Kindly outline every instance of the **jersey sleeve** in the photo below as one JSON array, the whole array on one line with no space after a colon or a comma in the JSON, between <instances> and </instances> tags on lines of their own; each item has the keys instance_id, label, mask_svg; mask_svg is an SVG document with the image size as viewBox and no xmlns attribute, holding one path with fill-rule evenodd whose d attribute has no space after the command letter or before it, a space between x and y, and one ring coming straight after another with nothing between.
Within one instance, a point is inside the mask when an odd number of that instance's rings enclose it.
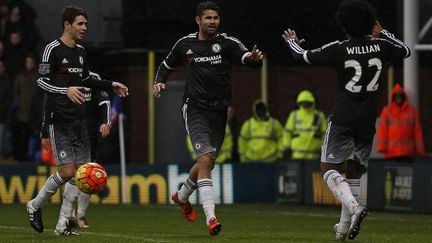
<instances>
[{"instance_id":1,"label":"jersey sleeve","mask_svg":"<svg viewBox=\"0 0 432 243\"><path fill-rule=\"evenodd\" d=\"M402 58L406 58L410 56L410 50L408 46L400 40L398 39L391 33L386 30L382 30L380 33L379 38L382 39L387 42L390 47L390 55L392 60L397 60Z\"/></svg>"},{"instance_id":2,"label":"jersey sleeve","mask_svg":"<svg viewBox=\"0 0 432 243\"><path fill-rule=\"evenodd\" d=\"M108 93L105 91L98 91L97 94L98 107L99 107L100 124L106 124L111 127L111 104Z\"/></svg>"},{"instance_id":3,"label":"jersey sleeve","mask_svg":"<svg viewBox=\"0 0 432 243\"><path fill-rule=\"evenodd\" d=\"M55 82L54 78L54 74L56 66L55 49L59 44L59 43L55 41L45 46L40 62L38 69L39 77L37 80L37 85L45 91L50 93L65 94L67 93L67 87L59 87Z\"/></svg>"},{"instance_id":4,"label":"jersey sleeve","mask_svg":"<svg viewBox=\"0 0 432 243\"><path fill-rule=\"evenodd\" d=\"M305 63L310 64L333 64L335 60L335 56L337 55L337 48L340 44L340 42L336 41L326 44L319 48L311 50L305 50L293 40L289 40L287 44L295 60Z\"/></svg>"},{"instance_id":5,"label":"jersey sleeve","mask_svg":"<svg viewBox=\"0 0 432 243\"><path fill-rule=\"evenodd\" d=\"M99 123L100 124L106 124L111 127L111 105L109 93L103 90L98 90L94 92L92 92L92 96L94 95L96 97L91 97L95 99L96 99L98 107ZM101 81L105 81L99 74L91 71L89 71L90 76L95 79Z\"/></svg>"},{"instance_id":6,"label":"jersey sleeve","mask_svg":"<svg viewBox=\"0 0 432 243\"><path fill-rule=\"evenodd\" d=\"M173 47L170 52L164 60L159 66L156 75L155 79L155 83L165 83L168 77L169 73L171 73L182 61L182 57L180 53L180 46L182 43L180 38L179 42L178 40Z\"/></svg>"},{"instance_id":7,"label":"jersey sleeve","mask_svg":"<svg viewBox=\"0 0 432 243\"><path fill-rule=\"evenodd\" d=\"M231 54L235 61L254 68L257 68L262 66L262 61L256 62L251 62L246 59L247 56L251 54L251 53L245 46L241 41L234 37L224 35L232 52Z\"/></svg>"}]
</instances>

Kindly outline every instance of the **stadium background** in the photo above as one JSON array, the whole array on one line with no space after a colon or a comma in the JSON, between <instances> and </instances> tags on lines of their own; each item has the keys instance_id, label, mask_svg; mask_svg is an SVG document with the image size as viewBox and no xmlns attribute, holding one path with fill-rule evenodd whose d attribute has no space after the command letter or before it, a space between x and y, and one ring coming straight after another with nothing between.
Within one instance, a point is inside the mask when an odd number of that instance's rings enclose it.
<instances>
[{"instance_id":1,"label":"stadium background","mask_svg":"<svg viewBox=\"0 0 432 243\"><path fill-rule=\"evenodd\" d=\"M169 186L170 166L184 168L175 175L184 176L190 163L186 150L183 127L180 116L181 92L184 76L180 68L170 76L170 89L167 98L156 105L155 161L149 161L148 130L148 52L155 51L155 64L160 63L177 39L185 34L196 31L194 7L197 1L149 1L129 0L55 1L33 0L28 2L37 12L36 24L42 37L41 45L59 36L61 29L60 17L62 8L71 3L80 5L88 10L90 23L86 44L93 70L108 78L124 82L131 88L130 97L121 102L126 116L126 152L130 181L130 202L143 203L167 203L167 195L174 189ZM328 68L315 66L309 67L295 65L280 36L284 28L291 27L298 30L298 34L306 38L305 48L317 47L335 39L344 39L343 33L333 19L339 1L275 1L218 1L221 8L222 22L221 30L237 37L249 47L256 43L264 52L268 59L268 101L271 114L284 123L290 111L294 109L296 94L303 89L311 89L317 96L317 108L329 114L335 94L335 73ZM243 165L234 163L230 166L221 166L221 177L226 170L236 173L238 181L231 183L236 194L227 202L268 202L283 201L332 204L336 203L327 192L322 197L323 203L308 199L315 196L314 189L327 190L321 185L312 185L302 179L314 177L319 162L304 167L296 162L270 165ZM431 175L427 173L431 159L427 155L414 165L401 165L386 161L376 162L376 171L369 178L376 187L369 184L368 189L378 190L370 203L377 209L391 208L421 212L429 212L431 185ZM0 203L23 203L35 193L48 174L49 168L32 164L0 166ZM250 116L252 103L260 97L260 72L236 66L233 71L233 104L236 110L236 121L239 125ZM420 88L419 107L427 151L432 152L432 115L430 90L432 85L429 79L432 75L430 52L421 52L420 57ZM383 25L398 36L402 36L402 0L387 1L370 1L378 9L379 17ZM114 126L113 133L105 144L101 161L113 176L119 174L118 135ZM420 24L424 24L430 16L432 5L426 0L420 2ZM264 191L261 198L254 198L253 180L247 181L251 174L266 181L265 185L256 185ZM402 82L402 63L396 63L394 67L395 82ZM285 184L289 188L305 188L301 195L287 195ZM382 87L380 97L380 106L385 106L387 98L387 87ZM387 195L394 187L403 192L392 201ZM143 181L148 180L153 174L156 181L140 188ZM428 34L423 41L430 42L432 35ZM102 203L103 199L94 198L94 203ZM243 185L251 182L251 189ZM386 86L387 73L382 83ZM282 182L282 192L280 177L285 172ZM225 200L222 192L221 203Z\"/></svg>"}]
</instances>

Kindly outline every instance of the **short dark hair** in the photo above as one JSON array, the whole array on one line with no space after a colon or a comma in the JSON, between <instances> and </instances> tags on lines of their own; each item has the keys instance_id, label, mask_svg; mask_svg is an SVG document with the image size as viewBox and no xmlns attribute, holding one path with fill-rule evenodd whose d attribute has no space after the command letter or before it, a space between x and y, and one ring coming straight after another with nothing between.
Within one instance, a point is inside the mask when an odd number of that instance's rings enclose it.
<instances>
[{"instance_id":1,"label":"short dark hair","mask_svg":"<svg viewBox=\"0 0 432 243\"><path fill-rule=\"evenodd\" d=\"M88 19L88 15L86 11L82 8L78 6L74 5L69 5L71 6L66 6L63 11L62 20L62 26L64 26L64 22L66 22L66 21L72 24L76 17L81 15Z\"/></svg>"},{"instance_id":2,"label":"short dark hair","mask_svg":"<svg viewBox=\"0 0 432 243\"><path fill-rule=\"evenodd\" d=\"M204 11L209 10L213 10L220 14L218 5L215 2L211 1L203 1L198 4L196 10L196 16L202 16L204 12Z\"/></svg>"},{"instance_id":3,"label":"short dark hair","mask_svg":"<svg viewBox=\"0 0 432 243\"><path fill-rule=\"evenodd\" d=\"M354 37L360 37L371 34L376 21L376 11L369 3L362 0L344 0L340 5L336 14L336 18L338 23L344 30L347 35Z\"/></svg>"}]
</instances>

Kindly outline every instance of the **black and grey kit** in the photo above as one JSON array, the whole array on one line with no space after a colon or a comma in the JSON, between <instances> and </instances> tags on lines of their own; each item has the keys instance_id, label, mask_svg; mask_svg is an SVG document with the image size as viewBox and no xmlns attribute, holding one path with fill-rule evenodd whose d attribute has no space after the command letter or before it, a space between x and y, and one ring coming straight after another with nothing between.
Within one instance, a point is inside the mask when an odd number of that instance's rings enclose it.
<instances>
[{"instance_id":1,"label":"black and grey kit","mask_svg":"<svg viewBox=\"0 0 432 243\"><path fill-rule=\"evenodd\" d=\"M236 38L223 34L217 34L213 39L204 41L198 39L198 33L193 33L179 39L175 44L171 51L159 67L155 79L157 84L166 82L169 73L182 63L185 67L186 77L186 81L184 97L183 116L186 127L190 135L196 156L213 151L218 152L223 141L225 130L227 108L231 101L231 75L232 65L236 63L240 63L257 68L261 66L263 62L247 62L246 56L250 54L249 50Z\"/></svg>"},{"instance_id":2,"label":"black and grey kit","mask_svg":"<svg viewBox=\"0 0 432 243\"><path fill-rule=\"evenodd\" d=\"M112 86L112 82L103 82L90 77L85 48L79 44L72 48L66 45L58 38L44 47L38 71L40 75L37 81L38 86L44 90L47 94L44 122L49 128L49 132L50 138L57 164L71 163L76 162L88 162L90 159L90 150L86 120L84 115L85 107L83 104L75 104L66 96L68 87L75 86L82 86L92 88L109 90Z\"/></svg>"},{"instance_id":3,"label":"black and grey kit","mask_svg":"<svg viewBox=\"0 0 432 243\"><path fill-rule=\"evenodd\" d=\"M339 163L347 159L356 159L365 165L369 159L373 137L375 133L375 124L378 111L377 97L381 71L388 62L399 60L410 56L410 50L403 42L395 38L393 34L383 29L378 39L368 35L360 38L352 38L341 42L337 41L327 44L315 50L304 50L293 40L288 41L288 45L294 57L298 60L311 64L324 64L335 68L337 75L337 94L322 150L321 161ZM331 139L336 135L338 139Z\"/></svg>"}]
</instances>

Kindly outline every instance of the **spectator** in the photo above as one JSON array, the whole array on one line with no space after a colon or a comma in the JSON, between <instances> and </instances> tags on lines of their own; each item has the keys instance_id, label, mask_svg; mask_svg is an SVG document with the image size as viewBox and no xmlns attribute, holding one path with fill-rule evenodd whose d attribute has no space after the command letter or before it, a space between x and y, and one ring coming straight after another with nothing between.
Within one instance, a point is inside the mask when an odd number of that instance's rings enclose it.
<instances>
[{"instance_id":1,"label":"spectator","mask_svg":"<svg viewBox=\"0 0 432 243\"><path fill-rule=\"evenodd\" d=\"M4 60L5 52L6 51L5 46L3 42L3 41L0 40L0 60Z\"/></svg>"},{"instance_id":2,"label":"spectator","mask_svg":"<svg viewBox=\"0 0 432 243\"><path fill-rule=\"evenodd\" d=\"M5 64L0 60L0 110L0 159L4 159L4 158L9 156L12 151L10 138L11 134L10 128L11 126L11 120L12 94L12 81L9 75L7 74Z\"/></svg>"},{"instance_id":3,"label":"spectator","mask_svg":"<svg viewBox=\"0 0 432 243\"><path fill-rule=\"evenodd\" d=\"M418 112L414 107L410 105L404 90L399 84L396 84L391 93L391 101L389 105L383 108L380 115L378 124L377 145L377 150L382 153L384 153L384 158L389 159L389 158L404 161L412 161L416 155L424 153L423 137L421 124L420 124Z\"/></svg>"},{"instance_id":4,"label":"spectator","mask_svg":"<svg viewBox=\"0 0 432 243\"><path fill-rule=\"evenodd\" d=\"M21 71L23 70L25 65L24 66L26 56L28 51L24 44L23 45L22 33L18 31L14 32L12 32L9 38L9 44L8 42L6 46L5 57L5 61L8 72L11 76L13 78Z\"/></svg>"},{"instance_id":5,"label":"spectator","mask_svg":"<svg viewBox=\"0 0 432 243\"><path fill-rule=\"evenodd\" d=\"M30 159L29 153L25 153L26 150L30 152L28 147L29 139L33 133L30 118L30 112L32 100L37 91L37 86L35 81L38 77L36 70L36 62L34 54L28 54L25 59L25 70L17 75L15 79L13 92L15 104L17 109L16 116L16 120L14 123L14 157L20 161L25 161Z\"/></svg>"},{"instance_id":6,"label":"spectator","mask_svg":"<svg viewBox=\"0 0 432 243\"><path fill-rule=\"evenodd\" d=\"M322 112L317 110L315 106L315 99L312 93L307 90L301 91L297 97L297 102L299 109L292 111L287 120L285 126L284 138L285 152L293 159L310 160L314 160L320 157L321 146L327 125L325 116Z\"/></svg>"},{"instance_id":7,"label":"spectator","mask_svg":"<svg viewBox=\"0 0 432 243\"><path fill-rule=\"evenodd\" d=\"M241 128L239 139L239 153L241 162L274 162L282 157L283 145L283 128L280 122L276 119L270 116L267 106L263 101L259 100L253 104L253 117L245 121Z\"/></svg>"},{"instance_id":8,"label":"spectator","mask_svg":"<svg viewBox=\"0 0 432 243\"><path fill-rule=\"evenodd\" d=\"M1 0L0 3L0 36L1 40L4 40L6 28L6 24L9 20L10 14L10 5L8 1L6 0Z\"/></svg>"},{"instance_id":9,"label":"spectator","mask_svg":"<svg viewBox=\"0 0 432 243\"><path fill-rule=\"evenodd\" d=\"M16 32L20 32L22 36L23 41L22 41L28 50L34 50L38 42L39 38L39 33L31 17L23 15L21 6L17 5L12 7L10 14L10 18L6 21L3 39L5 42L9 39L11 34Z\"/></svg>"}]
</instances>

